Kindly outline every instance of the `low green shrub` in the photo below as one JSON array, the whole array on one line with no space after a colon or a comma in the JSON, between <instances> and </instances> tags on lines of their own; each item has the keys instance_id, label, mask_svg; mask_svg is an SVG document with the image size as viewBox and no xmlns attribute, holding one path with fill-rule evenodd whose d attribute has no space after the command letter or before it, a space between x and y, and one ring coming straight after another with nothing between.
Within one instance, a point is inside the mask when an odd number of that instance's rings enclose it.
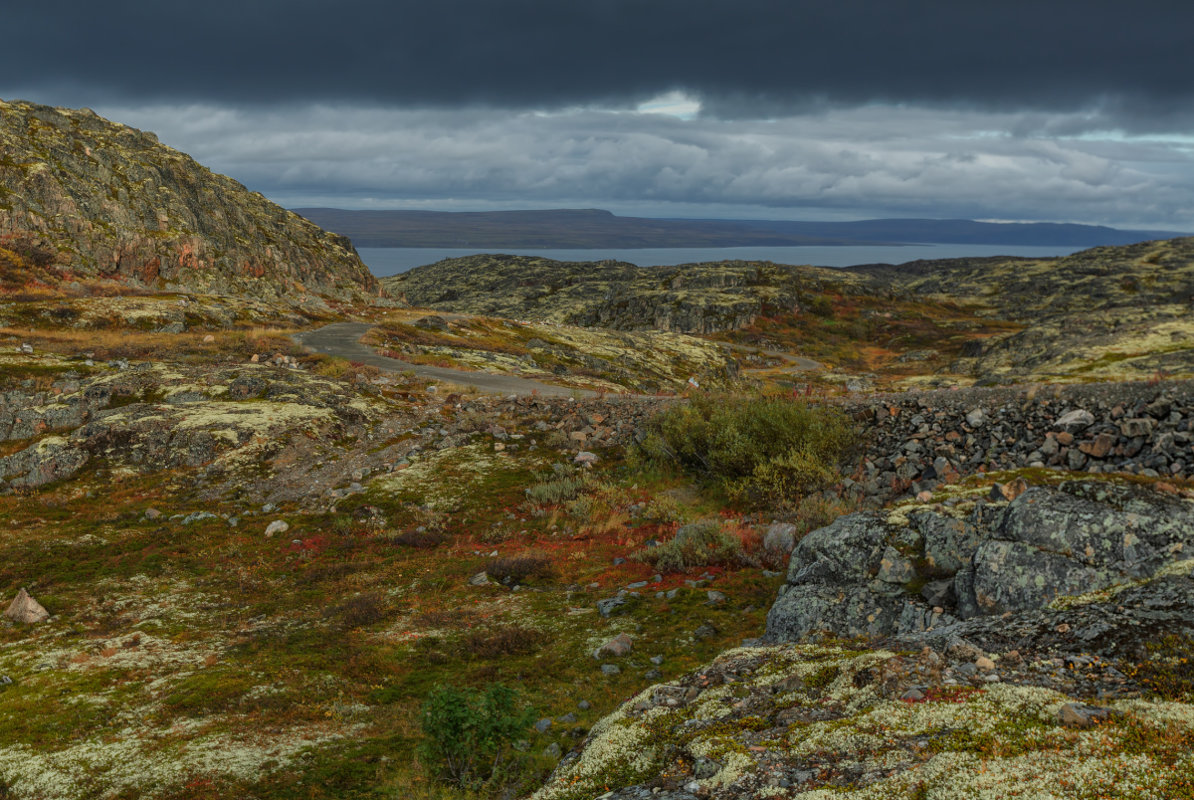
<instances>
[{"instance_id":1,"label":"low green shrub","mask_svg":"<svg viewBox=\"0 0 1194 800\"><path fill-rule=\"evenodd\" d=\"M836 409L785 396L708 394L695 397L689 403L670 407L648 421L648 433L639 448L648 461L672 463L722 489L732 501L756 505L793 505L805 494L833 482L839 464L855 441L855 433L847 417Z\"/></svg>"},{"instance_id":2,"label":"low green shrub","mask_svg":"<svg viewBox=\"0 0 1194 800\"><path fill-rule=\"evenodd\" d=\"M526 490L526 496L531 502L542 505L558 505L575 498L587 484L586 478L580 474L573 476L564 476L541 482L533 485Z\"/></svg>"},{"instance_id":3,"label":"low green shrub","mask_svg":"<svg viewBox=\"0 0 1194 800\"><path fill-rule=\"evenodd\" d=\"M632 555L633 559L652 564L661 572L682 572L697 567L719 565L727 566L754 565L755 561L745 551L741 539L731 531L727 531L719 520L702 520L680 528L672 539L665 543L638 551Z\"/></svg>"},{"instance_id":4,"label":"low green shrub","mask_svg":"<svg viewBox=\"0 0 1194 800\"><path fill-rule=\"evenodd\" d=\"M520 704L516 690L495 683L483 691L448 686L434 689L422 705L421 724L424 737L418 751L423 764L445 782L470 790L493 789L510 782L515 772L510 744L527 730L534 718L533 710Z\"/></svg>"},{"instance_id":5,"label":"low green shrub","mask_svg":"<svg viewBox=\"0 0 1194 800\"><path fill-rule=\"evenodd\" d=\"M509 556L493 558L486 565L485 572L492 578L508 585L525 583L532 579L549 579L556 574L555 566L550 556L544 553L535 551L526 551Z\"/></svg>"},{"instance_id":6,"label":"low green shrub","mask_svg":"<svg viewBox=\"0 0 1194 800\"><path fill-rule=\"evenodd\" d=\"M1124 671L1134 678L1151 694L1160 699L1177 702L1194 702L1194 658L1191 654L1194 649L1194 638L1173 634L1169 634L1146 644L1147 658L1136 663L1127 663Z\"/></svg>"}]
</instances>

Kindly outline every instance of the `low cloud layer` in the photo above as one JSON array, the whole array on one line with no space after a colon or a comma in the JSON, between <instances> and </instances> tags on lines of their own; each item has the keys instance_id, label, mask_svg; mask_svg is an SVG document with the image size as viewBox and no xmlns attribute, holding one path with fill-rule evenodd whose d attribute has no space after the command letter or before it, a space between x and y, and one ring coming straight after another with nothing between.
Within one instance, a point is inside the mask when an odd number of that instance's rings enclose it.
<instances>
[{"instance_id":1,"label":"low cloud layer","mask_svg":"<svg viewBox=\"0 0 1194 800\"><path fill-rule=\"evenodd\" d=\"M600 207L654 216L815 217L911 216L1065 220L1131 226L1194 230L1194 138L1108 133L1107 122L1087 114L985 113L874 105L752 122L688 119L649 113L579 110L551 114L486 110L407 111L331 106L256 111L202 106L99 109L107 115L158 133L165 142L291 207L322 205L364 208Z\"/></svg>"},{"instance_id":2,"label":"low cloud layer","mask_svg":"<svg viewBox=\"0 0 1194 800\"><path fill-rule=\"evenodd\" d=\"M684 90L702 99L706 112L729 119L781 115L801 109L880 102L1002 110L1027 108L1069 112L1101 105L1118 113L1122 124L1148 126L1194 98L1194 48L1188 46L1194 7L1180 0L1005 0L983 3L936 0L790 0L583 0L339 0L208 0L202 3L164 3L147 0L47 0L35 3L10 3L4 14L5 42L0 51L0 76L26 76L35 87L60 94L88 94L108 101L270 104L314 101L443 108L477 105L509 109L557 108L597 104L631 106L669 90Z\"/></svg>"},{"instance_id":3,"label":"low cloud layer","mask_svg":"<svg viewBox=\"0 0 1194 800\"><path fill-rule=\"evenodd\" d=\"M209 0L203 3L43 1L6 7L0 62L0 97L93 108L113 119L156 131L165 141L289 206L468 208L600 207L644 215L817 218L913 216L1062 220L1194 230L1194 47L1194 5L1184 0L1003 0L999 2L835 0L501 0Z\"/></svg>"}]
</instances>

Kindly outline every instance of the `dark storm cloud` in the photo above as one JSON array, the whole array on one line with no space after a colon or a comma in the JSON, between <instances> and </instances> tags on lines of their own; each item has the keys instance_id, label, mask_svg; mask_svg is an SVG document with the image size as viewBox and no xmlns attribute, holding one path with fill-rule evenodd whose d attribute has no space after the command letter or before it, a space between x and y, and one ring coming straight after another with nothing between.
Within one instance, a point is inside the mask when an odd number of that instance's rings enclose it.
<instances>
[{"instance_id":1,"label":"dark storm cloud","mask_svg":"<svg viewBox=\"0 0 1194 800\"><path fill-rule=\"evenodd\" d=\"M632 103L671 89L684 89L702 98L706 112L728 117L789 113L794 110L872 102L934 104L991 109L1030 108L1069 110L1104 103L1137 120L1163 114L1194 97L1194 48L1190 44L1194 5L1186 2L1075 0L796 0L428 0L395 2L286 0L208 0L202 3L54 0L10 5L3 13L5 29L23 34L7 37L0 53L0 73L10 85L124 102L298 103L322 100L427 107L475 104L506 108Z\"/></svg>"}]
</instances>

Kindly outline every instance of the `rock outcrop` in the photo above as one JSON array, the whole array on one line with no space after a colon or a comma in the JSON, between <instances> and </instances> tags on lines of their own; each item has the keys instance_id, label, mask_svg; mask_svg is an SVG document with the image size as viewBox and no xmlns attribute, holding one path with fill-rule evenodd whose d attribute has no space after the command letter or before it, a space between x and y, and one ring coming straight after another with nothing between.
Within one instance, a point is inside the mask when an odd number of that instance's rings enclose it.
<instances>
[{"instance_id":1,"label":"rock outcrop","mask_svg":"<svg viewBox=\"0 0 1194 800\"><path fill-rule=\"evenodd\" d=\"M487 255L443 260L384 280L387 290L415 305L444 310L626 330L650 328L696 334L739 329L751 324L760 313L798 312L806 294L832 287L836 291L851 291L867 282L857 276L832 269L737 261L645 268L622 262L563 262L523 256Z\"/></svg>"},{"instance_id":2,"label":"rock outcrop","mask_svg":"<svg viewBox=\"0 0 1194 800\"><path fill-rule=\"evenodd\" d=\"M969 513L961 513L962 506L928 507L911 511L865 512L847 515L805 536L794 549L786 583L769 614L766 637L772 641L799 641L816 632L842 636L914 634L975 617L996 617L1043 608L1061 597L1110 590L1152 577L1172 564L1190 558L1194 540L1194 503L1149 489L1097 481L1073 481L1055 488L1033 487L1009 503L977 503Z\"/></svg>"},{"instance_id":3,"label":"rock outcrop","mask_svg":"<svg viewBox=\"0 0 1194 800\"><path fill-rule=\"evenodd\" d=\"M60 282L108 278L134 287L161 288L215 294L246 294L289 306L322 305L320 299L358 300L378 295L378 285L346 238L331 234L227 177L213 173L184 154L163 145L151 134L105 120L91 111L0 101L0 236L15 236L40 253L49 253L52 263L41 265L39 275L54 272Z\"/></svg>"}]
</instances>

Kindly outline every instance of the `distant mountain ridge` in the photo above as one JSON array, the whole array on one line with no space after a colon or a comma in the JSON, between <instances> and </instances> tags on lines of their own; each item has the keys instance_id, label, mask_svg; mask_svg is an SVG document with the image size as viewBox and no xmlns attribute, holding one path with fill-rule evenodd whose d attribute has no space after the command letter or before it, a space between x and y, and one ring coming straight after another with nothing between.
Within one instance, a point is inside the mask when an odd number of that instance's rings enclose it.
<instances>
[{"instance_id":1,"label":"distant mountain ridge","mask_svg":"<svg viewBox=\"0 0 1194 800\"><path fill-rule=\"evenodd\" d=\"M768 220L664 219L619 216L597 209L477 212L407 211L362 211L325 208L301 208L294 211L317 224L347 237L358 247L633 248L773 246L928 243L1087 247L1125 244L1186 235L1179 232L1117 229L1103 226L1056 223L994 223L960 219L882 219L847 222L819 222Z\"/></svg>"},{"instance_id":2,"label":"distant mountain ridge","mask_svg":"<svg viewBox=\"0 0 1194 800\"><path fill-rule=\"evenodd\" d=\"M159 143L155 135L104 119L88 109L64 109L18 101L0 101L0 256L4 256L5 242L20 241L44 254L46 262L33 277L43 283L63 283L85 279L107 280L144 288L246 296L281 306L318 305L329 299L351 301L375 298L380 288L347 239L324 230L227 177L208 170L183 153ZM15 264L11 251L0 263Z\"/></svg>"}]
</instances>

